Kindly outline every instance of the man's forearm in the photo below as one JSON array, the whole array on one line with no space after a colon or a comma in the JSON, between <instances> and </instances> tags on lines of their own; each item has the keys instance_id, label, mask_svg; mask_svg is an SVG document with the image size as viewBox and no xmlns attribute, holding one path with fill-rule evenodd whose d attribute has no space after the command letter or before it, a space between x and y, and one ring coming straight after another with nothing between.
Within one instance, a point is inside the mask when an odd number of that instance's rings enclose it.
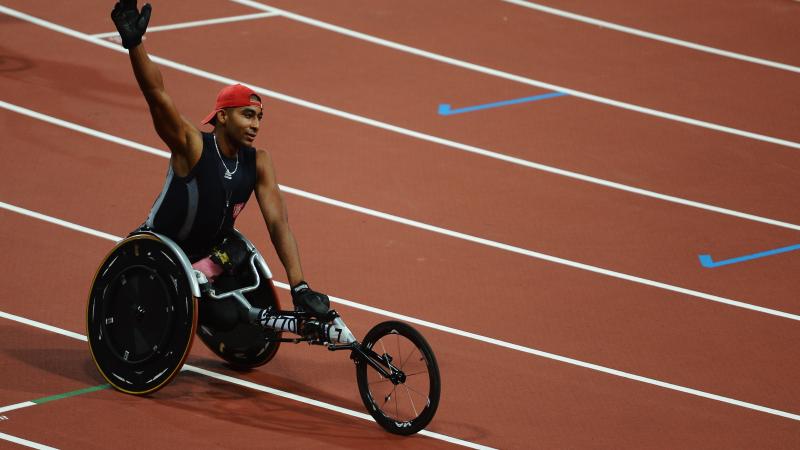
<instances>
[{"instance_id":1,"label":"man's forearm","mask_svg":"<svg viewBox=\"0 0 800 450\"><path fill-rule=\"evenodd\" d=\"M285 269L290 285L295 285L304 279L300 261L298 247L295 239L287 224L276 226L269 230L272 243Z\"/></svg>"},{"instance_id":2,"label":"man's forearm","mask_svg":"<svg viewBox=\"0 0 800 450\"><path fill-rule=\"evenodd\" d=\"M144 44L141 44L130 50L130 58L134 74L138 84L146 99L149 99L149 95L154 92L160 92L164 90L164 86L161 73L157 65L151 61L144 47Z\"/></svg>"}]
</instances>

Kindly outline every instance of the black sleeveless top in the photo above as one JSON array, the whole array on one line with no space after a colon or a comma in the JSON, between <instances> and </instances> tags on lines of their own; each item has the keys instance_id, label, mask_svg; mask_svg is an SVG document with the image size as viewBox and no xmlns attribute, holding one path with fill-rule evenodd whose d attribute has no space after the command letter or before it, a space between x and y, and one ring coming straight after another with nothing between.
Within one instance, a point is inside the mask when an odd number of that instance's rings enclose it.
<instances>
[{"instance_id":1,"label":"black sleeveless top","mask_svg":"<svg viewBox=\"0 0 800 450\"><path fill-rule=\"evenodd\" d=\"M201 157L186 177L180 177L175 174L170 163L163 190L155 201L146 221L142 228L160 233L174 240L184 251L192 262L208 255L212 247L218 243L225 234L233 228L235 219L244 207L255 187L256 179L256 150L251 147L241 147L238 152L238 166L235 158L231 159L218 152L212 133L202 133L203 145ZM229 180L226 176L226 170L232 173Z\"/></svg>"}]
</instances>

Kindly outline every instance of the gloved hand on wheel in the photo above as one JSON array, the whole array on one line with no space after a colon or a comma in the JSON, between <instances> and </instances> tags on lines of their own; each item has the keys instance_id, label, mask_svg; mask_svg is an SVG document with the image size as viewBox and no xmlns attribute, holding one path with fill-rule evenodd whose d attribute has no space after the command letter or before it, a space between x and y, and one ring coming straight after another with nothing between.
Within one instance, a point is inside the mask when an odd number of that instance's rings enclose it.
<instances>
[{"instance_id":1,"label":"gloved hand on wheel","mask_svg":"<svg viewBox=\"0 0 800 450\"><path fill-rule=\"evenodd\" d=\"M327 295L313 291L305 281L302 281L291 287L292 300L296 311L300 310L308 312L319 318L324 318L328 313L330 309L330 302Z\"/></svg>"},{"instance_id":2,"label":"gloved hand on wheel","mask_svg":"<svg viewBox=\"0 0 800 450\"><path fill-rule=\"evenodd\" d=\"M120 0L115 5L111 13L111 17L121 38L123 47L127 49L132 49L140 44L144 35L150 19L152 9L150 3L146 4L142 7L141 12L137 9L137 0Z\"/></svg>"}]
</instances>

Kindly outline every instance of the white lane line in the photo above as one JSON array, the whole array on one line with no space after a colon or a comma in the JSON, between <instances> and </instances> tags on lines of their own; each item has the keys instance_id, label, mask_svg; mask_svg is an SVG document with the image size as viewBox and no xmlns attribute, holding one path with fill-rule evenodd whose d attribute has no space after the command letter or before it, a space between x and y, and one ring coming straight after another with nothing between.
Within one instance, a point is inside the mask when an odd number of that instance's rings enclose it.
<instances>
[{"instance_id":1,"label":"white lane line","mask_svg":"<svg viewBox=\"0 0 800 450\"><path fill-rule=\"evenodd\" d=\"M343 202L292 188L282 187L283 191L319 201L328 204L397 223L490 247L594 273L666 290L732 306L794 320L800 320L798 315L759 306L669 284L602 268L514 246L493 241L404 218Z\"/></svg>"},{"instance_id":2,"label":"white lane line","mask_svg":"<svg viewBox=\"0 0 800 450\"><path fill-rule=\"evenodd\" d=\"M166 151L158 149L94 129L70 122L26 108L0 100L0 107L13 112L81 133L100 139L134 149L143 152L169 159L171 154Z\"/></svg>"},{"instance_id":3,"label":"white lane line","mask_svg":"<svg viewBox=\"0 0 800 450\"><path fill-rule=\"evenodd\" d=\"M800 415L735 399L642 376L550 353L532 349L526 348L528 353L548 359L588 369L606 374L663 388L748 409L793 420L800 421ZM35 327L84 341L88 341L85 336L16 315L0 311L0 318L16 321ZM184 370L198 371L196 367L184 364ZM348 415L360 418L362 413L352 411ZM220 380L226 381L229 376ZM271 389L262 386L262 388Z\"/></svg>"},{"instance_id":4,"label":"white lane line","mask_svg":"<svg viewBox=\"0 0 800 450\"><path fill-rule=\"evenodd\" d=\"M563 362L588 368L609 374L674 390L759 411L800 421L800 416L793 414L717 395L656 380L631 374L597 365L536 350L514 344L505 343L504 347L520 350L527 349L529 353ZM62 33L118 51L125 52L120 48L116 48L113 44L105 45L90 38L86 38L82 33L30 16L0 5L0 12L28 21L47 28L53 29ZM229 79L210 74L210 79L222 80L226 83L230 83ZM497 344L503 341L487 338L487 342ZM477 337L481 335L463 332L469 337ZM0 317L5 317L4 313L0 313ZM299 102L308 103L301 100ZM450 327L441 327L445 329ZM426 321L418 321L423 323Z\"/></svg>"},{"instance_id":5,"label":"white lane line","mask_svg":"<svg viewBox=\"0 0 800 450\"><path fill-rule=\"evenodd\" d=\"M10 313L0 311L0 318L2 318L20 323L29 326L50 332L81 341L88 342L87 337L81 334L70 331L28 318Z\"/></svg>"},{"instance_id":6,"label":"white lane line","mask_svg":"<svg viewBox=\"0 0 800 450\"><path fill-rule=\"evenodd\" d=\"M330 295L330 299L344 305L381 315L406 321L441 331L515 350L542 356L538 351L519 345L423 320L355 302ZM671 291L693 296L763 313L793 320L800 321L800 316L780 311L728 299L652 281L589 266L565 260L560 260L571 263L578 268L618 278L629 277L630 281L641 280L652 283L652 286ZM105 239L116 243L123 238L79 225L0 201L0 209L5 209L26 216ZM275 280L276 286L289 291L289 285Z\"/></svg>"},{"instance_id":7,"label":"white lane line","mask_svg":"<svg viewBox=\"0 0 800 450\"><path fill-rule=\"evenodd\" d=\"M348 409L324 402L308 398L255 383L193 366L186 365L185 370L244 387L302 403L312 406L330 410L347 415L374 422L374 419L368 414ZM492 447L482 445L426 430L422 430L418 434L469 448L480 449L492 449Z\"/></svg>"},{"instance_id":8,"label":"white lane line","mask_svg":"<svg viewBox=\"0 0 800 450\"><path fill-rule=\"evenodd\" d=\"M800 315L785 312L694 290L619 272L542 253L451 230L341 201L291 187L279 185L282 192L358 213L442 235L509 252L619 279L662 289L736 307L789 319L800 321ZM105 133L58 119L49 120L47 116L37 112L30 114L31 110L0 101L0 106L27 116L45 121L125 146L169 159L170 154L166 152ZM0 202L0 206L25 215L39 214L33 212L29 214L22 208ZM40 214L40 219L50 221L57 221L61 220ZM79 227L81 225L66 223L62 226ZM114 241L115 236L109 235Z\"/></svg>"},{"instance_id":9,"label":"white lane line","mask_svg":"<svg viewBox=\"0 0 800 450\"><path fill-rule=\"evenodd\" d=\"M258 13L243 15L220 18L194 21L158 26L152 26L147 28L147 33L180 29L211 25L258 19L277 16L280 14L273 12ZM119 37L118 32L115 31L111 32L101 33L89 35L96 38L104 38Z\"/></svg>"},{"instance_id":10,"label":"white lane line","mask_svg":"<svg viewBox=\"0 0 800 450\"><path fill-rule=\"evenodd\" d=\"M275 99L342 118L425 141L549 173L634 194L748 220L800 231L800 225L794 224L699 202L630 186L615 182L525 160L465 144L429 135L342 111L283 94L260 87L250 85L256 92ZM57 32L122 53L128 53L122 47L101 39L94 38L74 30L36 18L0 5L0 11L18 18ZM242 82L168 60L151 54L151 59L161 65L186 73L228 85ZM2 102L2 106L22 113L9 103Z\"/></svg>"},{"instance_id":11,"label":"white lane line","mask_svg":"<svg viewBox=\"0 0 800 450\"><path fill-rule=\"evenodd\" d=\"M374 422L373 418L368 414L352 410L335 405L266 386L215 372L188 364L184 364L182 371L189 371L222 381L273 395L323 409ZM0 310L0 317L68 337L86 342L88 341L86 336L6 312ZM470 448L482 450L493 450L493 448L439 433L424 430L417 433L425 436ZM32 404L17 407L12 409L35 405L31 402L25 402ZM7 409L3 408L0 412ZM10 406L24 405L20 404Z\"/></svg>"},{"instance_id":12,"label":"white lane line","mask_svg":"<svg viewBox=\"0 0 800 450\"><path fill-rule=\"evenodd\" d=\"M500 0L502 1L556 16L637 36L641 37L716 55L787 71L800 73L800 67L756 57L741 54L666 36L594 18L573 13L523 0Z\"/></svg>"},{"instance_id":13,"label":"white lane line","mask_svg":"<svg viewBox=\"0 0 800 450\"><path fill-rule=\"evenodd\" d=\"M31 448L42 450L58 450L56 448L34 442L4 433L0 432L0 439Z\"/></svg>"},{"instance_id":14,"label":"white lane line","mask_svg":"<svg viewBox=\"0 0 800 450\"><path fill-rule=\"evenodd\" d=\"M23 402L6 406L4 407L0 407L0 413L2 413L19 409L36 405L36 403L29 401L25 401L27 402Z\"/></svg>"},{"instance_id":15,"label":"white lane line","mask_svg":"<svg viewBox=\"0 0 800 450\"><path fill-rule=\"evenodd\" d=\"M0 201L0 208L4 209L23 215L67 228L115 242L119 241L121 238L117 236L72 223L50 216Z\"/></svg>"},{"instance_id":16,"label":"white lane line","mask_svg":"<svg viewBox=\"0 0 800 450\"><path fill-rule=\"evenodd\" d=\"M418 56L470 70L540 88L565 93L575 97L647 115L760 141L793 148L800 149L800 143L701 120L620 101L533 79L457 59L398 43L303 16L250 0L230 0L230 1L262 10L279 12L281 16L313 26L386 47Z\"/></svg>"}]
</instances>

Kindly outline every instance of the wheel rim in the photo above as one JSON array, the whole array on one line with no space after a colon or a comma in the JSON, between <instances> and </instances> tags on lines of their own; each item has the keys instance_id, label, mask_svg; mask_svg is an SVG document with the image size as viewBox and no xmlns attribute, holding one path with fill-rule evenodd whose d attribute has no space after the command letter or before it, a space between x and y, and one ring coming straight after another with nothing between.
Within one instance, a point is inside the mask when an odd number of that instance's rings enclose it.
<instances>
[{"instance_id":1,"label":"wheel rim","mask_svg":"<svg viewBox=\"0 0 800 450\"><path fill-rule=\"evenodd\" d=\"M141 395L156 391L168 383L178 372L189 353L197 323L197 306L183 269L175 262L177 258L166 245L155 236L142 234L130 236L116 245L106 257L95 274L87 306L87 336L92 357L99 372L115 389L132 394Z\"/></svg>"},{"instance_id":2,"label":"wheel rim","mask_svg":"<svg viewBox=\"0 0 800 450\"><path fill-rule=\"evenodd\" d=\"M374 370L367 370L367 385L369 394L380 413L390 420L399 424L410 423L421 416L423 412L431 404L431 377L428 360L413 341L393 330L378 339L370 346L372 350L381 355L393 354L391 363L405 375L397 384Z\"/></svg>"}]
</instances>

